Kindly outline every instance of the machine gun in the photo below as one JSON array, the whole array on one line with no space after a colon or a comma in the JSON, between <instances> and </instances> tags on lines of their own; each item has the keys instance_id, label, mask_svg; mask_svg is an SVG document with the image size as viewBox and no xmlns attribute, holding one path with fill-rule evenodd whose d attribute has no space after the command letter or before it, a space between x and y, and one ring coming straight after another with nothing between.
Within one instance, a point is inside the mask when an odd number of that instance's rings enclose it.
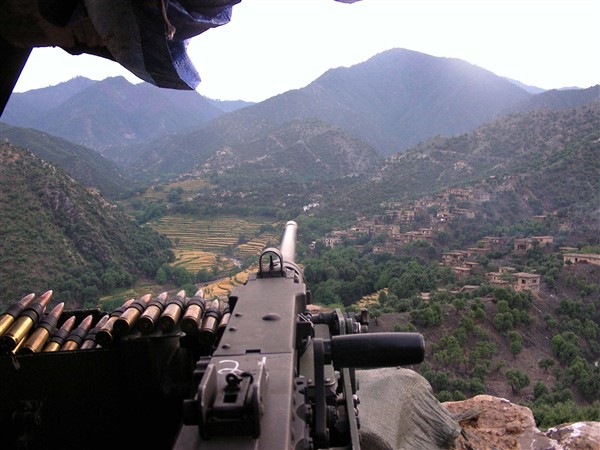
<instances>
[{"instance_id":1,"label":"machine gun","mask_svg":"<svg viewBox=\"0 0 600 450\"><path fill-rule=\"evenodd\" d=\"M180 293L168 302L163 294L152 300L147 297L127 302L110 317L99 311L82 310L64 314L55 329L74 316L105 325L127 318L127 327L116 327L112 335L108 329L92 329L100 345L66 351L27 353L18 352L19 343L10 341L0 357L0 430L0 447L5 448L103 448L112 444L119 447L188 449L359 449L359 381L355 370L422 363L424 355L424 338L418 333L367 333L368 313L352 314L338 310L313 314L307 309L311 299L300 268L295 261L297 223L289 221L286 225L280 247L264 249L259 259L259 268L244 285L233 290L227 299L202 301L200 292L190 300ZM154 310L167 311L171 305L180 309L173 326L159 326L162 317ZM132 319L143 315L155 317L151 322ZM5 327L4 334L11 334L11 329ZM23 313L10 311L16 317Z\"/></svg>"}]
</instances>

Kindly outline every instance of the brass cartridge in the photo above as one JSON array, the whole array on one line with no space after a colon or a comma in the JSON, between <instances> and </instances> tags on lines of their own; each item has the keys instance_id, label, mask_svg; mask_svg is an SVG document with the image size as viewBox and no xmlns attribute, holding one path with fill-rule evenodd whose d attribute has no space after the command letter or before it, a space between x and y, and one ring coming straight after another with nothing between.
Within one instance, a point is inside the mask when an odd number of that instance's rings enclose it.
<instances>
[{"instance_id":1,"label":"brass cartridge","mask_svg":"<svg viewBox=\"0 0 600 450\"><path fill-rule=\"evenodd\" d=\"M5 333L14 322L24 309L33 301L35 297L35 293L30 293L19 301L9 307L0 317L0 337Z\"/></svg>"},{"instance_id":2,"label":"brass cartridge","mask_svg":"<svg viewBox=\"0 0 600 450\"><path fill-rule=\"evenodd\" d=\"M183 332L189 335L197 333L201 325L204 312L206 308L202 289L199 289L191 299L189 299L185 312L181 320L180 327Z\"/></svg>"},{"instance_id":3,"label":"brass cartridge","mask_svg":"<svg viewBox=\"0 0 600 450\"><path fill-rule=\"evenodd\" d=\"M59 350L63 344L67 336L69 335L75 324L76 318L75 316L71 316L66 320L58 330L54 333L45 346L42 351L45 352L53 352Z\"/></svg>"},{"instance_id":4,"label":"brass cartridge","mask_svg":"<svg viewBox=\"0 0 600 450\"><path fill-rule=\"evenodd\" d=\"M228 324L231 314L230 307L228 303L226 303L223 308L222 311L222 315L220 320L218 326L216 334L217 334L217 339L220 339L224 332Z\"/></svg>"},{"instance_id":5,"label":"brass cartridge","mask_svg":"<svg viewBox=\"0 0 600 450\"><path fill-rule=\"evenodd\" d=\"M89 330L90 330L93 319L93 316L90 314L84 318L78 326L73 330L68 335L60 349L62 351L69 351L78 349L82 343Z\"/></svg>"},{"instance_id":6,"label":"brass cartridge","mask_svg":"<svg viewBox=\"0 0 600 450\"><path fill-rule=\"evenodd\" d=\"M222 311L220 306L220 302L218 298L214 298L211 303L210 307L206 311L201 327L199 331L199 336L201 340L208 344L212 344L214 342L216 335L216 331L222 316Z\"/></svg>"},{"instance_id":7,"label":"brass cartridge","mask_svg":"<svg viewBox=\"0 0 600 450\"><path fill-rule=\"evenodd\" d=\"M148 305L151 299L151 294L145 294L145 295L134 301L129 306L115 321L113 327L113 335L120 337L125 336L132 329L136 322Z\"/></svg>"},{"instance_id":8,"label":"brass cartridge","mask_svg":"<svg viewBox=\"0 0 600 450\"><path fill-rule=\"evenodd\" d=\"M22 312L19 316L2 337L0 343L0 345L4 351L13 352L17 347L26 337L29 332L39 321L43 315L46 307L52 295L52 289L43 294L38 300L33 302L26 308Z\"/></svg>"},{"instance_id":9,"label":"brass cartridge","mask_svg":"<svg viewBox=\"0 0 600 450\"><path fill-rule=\"evenodd\" d=\"M109 318L109 314L105 314L91 330L87 334L83 342L79 348L83 350L88 349L93 349L97 347L97 344L95 340L96 336L98 332L105 324Z\"/></svg>"},{"instance_id":10,"label":"brass cartridge","mask_svg":"<svg viewBox=\"0 0 600 450\"><path fill-rule=\"evenodd\" d=\"M158 321L160 329L164 332L169 332L173 330L177 324L187 304L187 300L185 290L180 290L175 297L171 297Z\"/></svg>"},{"instance_id":11,"label":"brass cartridge","mask_svg":"<svg viewBox=\"0 0 600 450\"><path fill-rule=\"evenodd\" d=\"M159 318L165 309L165 304L167 300L167 292L163 292L153 299L137 321L136 326L142 333L146 334L151 332L155 327Z\"/></svg>"},{"instance_id":12,"label":"brass cartridge","mask_svg":"<svg viewBox=\"0 0 600 450\"><path fill-rule=\"evenodd\" d=\"M123 303L124 304L117 308L112 312L111 312L107 321L97 333L96 336L96 343L101 346L105 347L109 345L113 342L114 338L113 333L113 328L114 324L118 317L126 311L129 306L136 300L132 298Z\"/></svg>"},{"instance_id":13,"label":"brass cartridge","mask_svg":"<svg viewBox=\"0 0 600 450\"><path fill-rule=\"evenodd\" d=\"M37 327L25 341L24 339L24 344L20 350L20 353L27 354L36 353L41 351L48 340L55 331L57 326L58 320L64 309L64 302L61 302L54 307L51 312L42 319Z\"/></svg>"}]
</instances>

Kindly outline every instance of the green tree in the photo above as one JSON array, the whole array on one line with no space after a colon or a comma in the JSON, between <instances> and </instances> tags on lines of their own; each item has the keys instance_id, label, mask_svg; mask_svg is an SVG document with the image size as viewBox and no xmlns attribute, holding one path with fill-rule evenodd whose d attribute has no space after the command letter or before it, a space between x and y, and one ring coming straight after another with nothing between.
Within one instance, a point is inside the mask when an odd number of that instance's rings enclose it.
<instances>
[{"instance_id":1,"label":"green tree","mask_svg":"<svg viewBox=\"0 0 600 450\"><path fill-rule=\"evenodd\" d=\"M554 336L551 341L551 348L554 354L562 364L569 365L580 353L577 336L572 332L564 332Z\"/></svg>"},{"instance_id":2,"label":"green tree","mask_svg":"<svg viewBox=\"0 0 600 450\"><path fill-rule=\"evenodd\" d=\"M511 369L507 370L505 375L508 383L511 387L513 392L517 395L519 395L522 389L530 384L530 377L525 373L517 369Z\"/></svg>"},{"instance_id":3,"label":"green tree","mask_svg":"<svg viewBox=\"0 0 600 450\"><path fill-rule=\"evenodd\" d=\"M465 359L465 354L457 338L451 335L452 336L443 336L434 349L434 359L445 366L453 366L458 367Z\"/></svg>"},{"instance_id":4,"label":"green tree","mask_svg":"<svg viewBox=\"0 0 600 450\"><path fill-rule=\"evenodd\" d=\"M212 273L208 270L204 268L200 268L196 274L196 281L200 283L203 283L211 280L214 279L214 274Z\"/></svg>"},{"instance_id":5,"label":"green tree","mask_svg":"<svg viewBox=\"0 0 600 450\"><path fill-rule=\"evenodd\" d=\"M456 298L453 302L453 304L457 310L457 311L461 311L465 309L466 307L466 302L464 299L460 298Z\"/></svg>"},{"instance_id":6,"label":"green tree","mask_svg":"<svg viewBox=\"0 0 600 450\"><path fill-rule=\"evenodd\" d=\"M534 399L538 399L545 395L549 393L548 387L542 381L538 381L534 387Z\"/></svg>"},{"instance_id":7,"label":"green tree","mask_svg":"<svg viewBox=\"0 0 600 450\"><path fill-rule=\"evenodd\" d=\"M538 366L545 372L543 373L547 372L547 370L555 364L554 360L550 358L543 358L538 362Z\"/></svg>"},{"instance_id":8,"label":"green tree","mask_svg":"<svg viewBox=\"0 0 600 450\"><path fill-rule=\"evenodd\" d=\"M508 337L510 340L510 350L513 355L514 358L516 358L516 355L522 351L522 336L517 331L513 330L508 333Z\"/></svg>"},{"instance_id":9,"label":"green tree","mask_svg":"<svg viewBox=\"0 0 600 450\"><path fill-rule=\"evenodd\" d=\"M155 280L157 284L164 285L167 281L167 275L165 271L161 266L157 271L155 276Z\"/></svg>"},{"instance_id":10,"label":"green tree","mask_svg":"<svg viewBox=\"0 0 600 450\"><path fill-rule=\"evenodd\" d=\"M508 331L512 329L514 325L514 321L513 316L509 311L505 313L499 313L495 315L492 322L494 327L499 331L504 332Z\"/></svg>"}]
</instances>

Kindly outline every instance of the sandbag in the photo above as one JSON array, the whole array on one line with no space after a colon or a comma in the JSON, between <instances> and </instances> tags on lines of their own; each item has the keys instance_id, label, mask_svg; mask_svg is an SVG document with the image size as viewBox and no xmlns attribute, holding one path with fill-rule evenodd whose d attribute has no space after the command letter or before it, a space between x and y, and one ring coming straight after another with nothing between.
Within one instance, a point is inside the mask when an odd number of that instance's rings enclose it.
<instances>
[{"instance_id":1,"label":"sandbag","mask_svg":"<svg viewBox=\"0 0 600 450\"><path fill-rule=\"evenodd\" d=\"M415 371L403 368L385 368L381 369L356 371L359 384L358 396L360 400L359 411L361 448L368 450L432 450L453 448L461 429L460 425L453 419L451 414L436 398L429 383Z\"/></svg>"}]
</instances>

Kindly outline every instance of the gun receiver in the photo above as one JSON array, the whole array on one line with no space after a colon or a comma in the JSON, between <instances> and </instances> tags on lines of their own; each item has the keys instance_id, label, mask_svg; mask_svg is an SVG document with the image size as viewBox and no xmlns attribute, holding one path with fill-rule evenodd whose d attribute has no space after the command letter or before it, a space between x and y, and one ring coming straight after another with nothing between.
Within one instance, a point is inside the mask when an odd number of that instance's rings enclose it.
<instances>
[{"instance_id":1,"label":"gun receiver","mask_svg":"<svg viewBox=\"0 0 600 450\"><path fill-rule=\"evenodd\" d=\"M174 448L183 450L192 448L211 449L274 449L359 448L357 401L357 383L354 368L373 368L422 363L424 355L424 341L419 333L391 333L353 334L367 327L367 316L344 315L339 311L313 316L306 310L311 298L301 270L295 261L297 223L289 221L286 225L280 248L268 248L260 255L258 272L249 278L246 284L235 289L228 298L232 313L226 328L210 358L200 358L194 373L198 386L194 396L184 402L183 425Z\"/></svg>"}]
</instances>

